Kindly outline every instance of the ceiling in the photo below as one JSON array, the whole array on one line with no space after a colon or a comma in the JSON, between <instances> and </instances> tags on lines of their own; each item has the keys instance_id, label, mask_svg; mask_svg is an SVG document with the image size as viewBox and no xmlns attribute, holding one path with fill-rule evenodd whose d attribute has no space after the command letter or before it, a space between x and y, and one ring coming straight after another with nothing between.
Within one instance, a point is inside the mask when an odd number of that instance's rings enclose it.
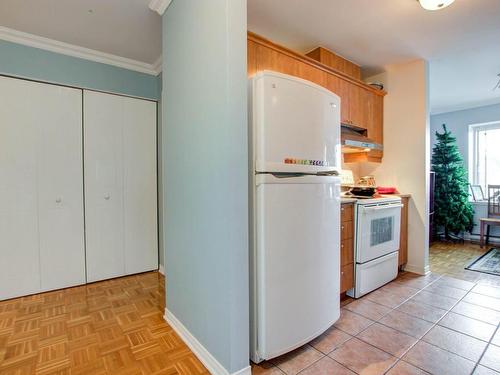
<instances>
[{"instance_id":1,"label":"ceiling","mask_svg":"<svg viewBox=\"0 0 500 375\"><path fill-rule=\"evenodd\" d=\"M381 72L385 65L410 61L419 57L430 61L430 97L432 114L496 103L500 103L500 90L492 90L498 80L497 75L500 71L500 0L457 0L449 7L439 11L430 12L421 8L416 0L248 0L248 29L254 32L300 52L306 52L320 45L330 49L361 66L365 75Z\"/></svg>"},{"instance_id":2,"label":"ceiling","mask_svg":"<svg viewBox=\"0 0 500 375\"><path fill-rule=\"evenodd\" d=\"M423 10L415 0L248 0L248 26L250 30L298 51L306 52L319 45L331 49L362 66L365 75L381 72L385 65L404 62L419 58L427 59L430 63L431 112L437 113L489 104L500 103L500 90L493 91L500 68L500 0L458 0L446 9L433 12ZM0 0L0 26L131 59L153 65L161 55L161 16L147 8L150 0Z\"/></svg>"},{"instance_id":3,"label":"ceiling","mask_svg":"<svg viewBox=\"0 0 500 375\"><path fill-rule=\"evenodd\" d=\"M150 0L0 0L0 22L1 26L67 43L150 64L154 64L161 55L161 17L155 12L151 11L148 7Z\"/></svg>"}]
</instances>

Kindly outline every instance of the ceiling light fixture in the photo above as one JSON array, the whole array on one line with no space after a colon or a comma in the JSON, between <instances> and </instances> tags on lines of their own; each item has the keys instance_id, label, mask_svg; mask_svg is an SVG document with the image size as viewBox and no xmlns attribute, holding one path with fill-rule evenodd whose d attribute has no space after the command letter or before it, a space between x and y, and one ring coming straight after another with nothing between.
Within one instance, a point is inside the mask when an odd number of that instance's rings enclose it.
<instances>
[{"instance_id":1,"label":"ceiling light fixture","mask_svg":"<svg viewBox=\"0 0 500 375\"><path fill-rule=\"evenodd\" d=\"M418 0L420 4L424 9L429 10L439 10L444 8L448 6L454 2L456 0Z\"/></svg>"}]
</instances>

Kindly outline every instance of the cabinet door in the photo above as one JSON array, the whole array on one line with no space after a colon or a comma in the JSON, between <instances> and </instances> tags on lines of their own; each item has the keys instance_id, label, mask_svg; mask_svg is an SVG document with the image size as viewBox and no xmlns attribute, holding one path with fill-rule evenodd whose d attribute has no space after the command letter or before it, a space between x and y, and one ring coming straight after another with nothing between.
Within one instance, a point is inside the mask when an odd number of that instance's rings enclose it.
<instances>
[{"instance_id":1,"label":"cabinet door","mask_svg":"<svg viewBox=\"0 0 500 375\"><path fill-rule=\"evenodd\" d=\"M83 230L83 199L81 141L81 91L52 85L2 77L0 81L0 273L0 299L13 297L85 283L85 272Z\"/></svg>"},{"instance_id":2,"label":"cabinet door","mask_svg":"<svg viewBox=\"0 0 500 375\"><path fill-rule=\"evenodd\" d=\"M361 101L360 108L361 112L359 118L362 127L367 129L367 133L368 137L372 138L372 135L374 131L374 108L375 94L365 89L361 89L360 94Z\"/></svg>"},{"instance_id":3,"label":"cabinet door","mask_svg":"<svg viewBox=\"0 0 500 375\"><path fill-rule=\"evenodd\" d=\"M384 97L375 94L371 94L372 108L369 126L368 129L368 136L372 139L377 143L383 145L383 105ZM370 156L382 158L383 154L383 150L375 150L370 152Z\"/></svg>"},{"instance_id":4,"label":"cabinet door","mask_svg":"<svg viewBox=\"0 0 500 375\"><path fill-rule=\"evenodd\" d=\"M340 286L340 293L343 293L354 287L354 264L352 263L342 266L341 265Z\"/></svg>"},{"instance_id":5,"label":"cabinet door","mask_svg":"<svg viewBox=\"0 0 500 375\"><path fill-rule=\"evenodd\" d=\"M364 94L365 90L358 86L353 84L349 84L349 99L350 123L354 125L362 128L366 128L366 117L365 113L366 107L365 95Z\"/></svg>"},{"instance_id":6,"label":"cabinet door","mask_svg":"<svg viewBox=\"0 0 500 375\"><path fill-rule=\"evenodd\" d=\"M346 124L350 123L351 110L350 112L350 102L349 89L350 83L342 79L332 75L327 75L327 88L339 96L341 100L341 114L340 112L341 119L341 123Z\"/></svg>"},{"instance_id":7,"label":"cabinet door","mask_svg":"<svg viewBox=\"0 0 500 375\"><path fill-rule=\"evenodd\" d=\"M38 146L38 195L41 286L42 291L62 288L85 283L84 219L83 214L83 177L82 154L82 91L53 85L40 85L37 91L39 105L46 110L39 110L37 117L39 141Z\"/></svg>"},{"instance_id":8,"label":"cabinet door","mask_svg":"<svg viewBox=\"0 0 500 375\"><path fill-rule=\"evenodd\" d=\"M126 274L130 274L148 271L158 268L157 204L157 180L156 175L157 171L156 152L157 147L156 140L156 103L148 101L122 97L124 114L123 121L123 129L124 207L124 232L125 270Z\"/></svg>"},{"instance_id":9,"label":"cabinet door","mask_svg":"<svg viewBox=\"0 0 500 375\"><path fill-rule=\"evenodd\" d=\"M125 275L125 267L124 248L123 199L123 123L125 119L123 115L123 102L120 96L84 91L84 155L86 246L87 280L89 282Z\"/></svg>"},{"instance_id":10,"label":"cabinet door","mask_svg":"<svg viewBox=\"0 0 500 375\"><path fill-rule=\"evenodd\" d=\"M40 287L38 228L37 175L37 129L36 112L27 109L36 104L36 98L32 93L33 83L4 77L0 77L0 300L38 292Z\"/></svg>"}]
</instances>

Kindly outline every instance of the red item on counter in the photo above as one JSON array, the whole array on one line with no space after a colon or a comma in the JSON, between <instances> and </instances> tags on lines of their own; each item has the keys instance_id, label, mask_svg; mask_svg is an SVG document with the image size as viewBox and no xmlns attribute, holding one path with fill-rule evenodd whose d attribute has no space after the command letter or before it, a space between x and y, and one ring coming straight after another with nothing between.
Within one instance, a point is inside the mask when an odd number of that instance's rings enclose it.
<instances>
[{"instance_id":1,"label":"red item on counter","mask_svg":"<svg viewBox=\"0 0 500 375\"><path fill-rule=\"evenodd\" d=\"M394 187L377 187L377 192L380 194L392 194L396 193L397 189Z\"/></svg>"}]
</instances>

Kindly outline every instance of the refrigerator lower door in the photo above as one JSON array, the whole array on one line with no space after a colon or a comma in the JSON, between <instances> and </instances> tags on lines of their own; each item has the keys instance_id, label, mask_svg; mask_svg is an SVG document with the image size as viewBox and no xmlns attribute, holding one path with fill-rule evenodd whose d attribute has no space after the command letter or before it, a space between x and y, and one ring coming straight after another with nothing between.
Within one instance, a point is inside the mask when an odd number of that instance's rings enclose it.
<instances>
[{"instance_id":1,"label":"refrigerator lower door","mask_svg":"<svg viewBox=\"0 0 500 375\"><path fill-rule=\"evenodd\" d=\"M340 250L340 177L307 176L288 178L277 178L271 175L257 175L255 198L256 211L255 222L256 227L255 248L256 281L257 338L252 353L252 359L257 362L275 357L299 347L324 332L339 318L340 312L339 300L340 286L339 264Z\"/></svg>"},{"instance_id":2,"label":"refrigerator lower door","mask_svg":"<svg viewBox=\"0 0 500 375\"><path fill-rule=\"evenodd\" d=\"M355 284L354 295L348 294L355 298L359 298L368 293L380 287L393 280L397 277L398 269L398 258L399 252L397 251L390 254L362 264L356 264L355 274L356 280Z\"/></svg>"}]
</instances>

